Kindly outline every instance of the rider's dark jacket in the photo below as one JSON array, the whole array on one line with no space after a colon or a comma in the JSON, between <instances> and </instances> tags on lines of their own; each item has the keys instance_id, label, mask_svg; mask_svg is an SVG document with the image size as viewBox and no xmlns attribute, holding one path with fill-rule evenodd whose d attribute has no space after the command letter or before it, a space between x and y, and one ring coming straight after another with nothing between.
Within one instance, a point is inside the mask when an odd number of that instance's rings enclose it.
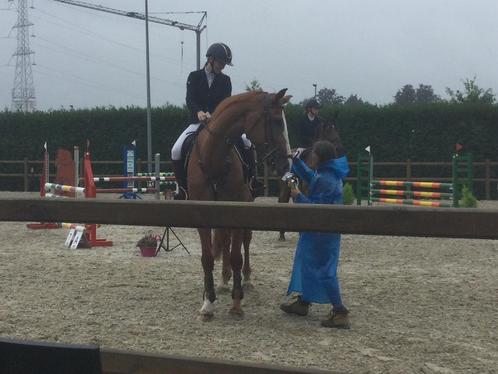
<instances>
[{"instance_id":1,"label":"rider's dark jacket","mask_svg":"<svg viewBox=\"0 0 498 374\"><path fill-rule=\"evenodd\" d=\"M187 82L187 86L186 103L191 115L191 123L198 123L197 111L201 111L208 112L212 114L220 102L231 95L232 87L230 77L222 73L216 74L210 88L209 86L205 70L203 69L191 72L188 77Z\"/></svg>"},{"instance_id":2,"label":"rider's dark jacket","mask_svg":"<svg viewBox=\"0 0 498 374\"><path fill-rule=\"evenodd\" d=\"M317 138L319 125L321 122L320 118L317 115L311 122L307 114L304 115L298 125L299 140L299 146L305 148L312 147L314 141Z\"/></svg>"}]
</instances>

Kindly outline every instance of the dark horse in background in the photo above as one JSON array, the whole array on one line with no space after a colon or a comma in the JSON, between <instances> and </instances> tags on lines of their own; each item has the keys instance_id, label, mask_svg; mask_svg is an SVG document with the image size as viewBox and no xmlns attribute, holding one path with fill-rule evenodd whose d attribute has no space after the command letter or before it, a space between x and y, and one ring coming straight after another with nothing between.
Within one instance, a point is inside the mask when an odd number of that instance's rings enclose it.
<instances>
[{"instance_id":1,"label":"dark horse in background","mask_svg":"<svg viewBox=\"0 0 498 374\"><path fill-rule=\"evenodd\" d=\"M253 198L247 181L244 175L242 159L234 144L238 142L243 132L260 149L273 154L274 159L282 159L277 163L284 166L288 156L288 144L283 117L283 107L292 96L285 96L286 88L275 94L257 91L253 91L229 97L220 103L208 123L199 132L192 148L187 167L189 199L208 201L233 201L252 202ZM214 255L223 253L224 259L230 262L233 277L232 300L233 305L229 312L232 316L243 317L241 302L244 295L242 285L242 276L241 271L243 262L241 248L243 241L250 241L247 230L235 229L204 229L198 229L202 250L201 260L204 273L204 300L200 313L203 321L209 321L213 316L216 297L213 275ZM283 175L287 170L285 170L276 171Z\"/></svg>"},{"instance_id":2,"label":"dark horse in background","mask_svg":"<svg viewBox=\"0 0 498 374\"><path fill-rule=\"evenodd\" d=\"M338 157L341 157L345 155L345 151L338 132L335 125L335 121L331 122L321 123L317 129L315 138L313 143L320 140L326 140L332 143L336 149ZM288 203L290 199L290 189L286 183L281 180L279 182L279 194L278 203ZM312 148L306 148L301 153L299 157L309 166L311 165L311 160ZM280 231L279 241L285 241L285 231ZM300 180L300 190L306 192L307 186Z\"/></svg>"}]
</instances>

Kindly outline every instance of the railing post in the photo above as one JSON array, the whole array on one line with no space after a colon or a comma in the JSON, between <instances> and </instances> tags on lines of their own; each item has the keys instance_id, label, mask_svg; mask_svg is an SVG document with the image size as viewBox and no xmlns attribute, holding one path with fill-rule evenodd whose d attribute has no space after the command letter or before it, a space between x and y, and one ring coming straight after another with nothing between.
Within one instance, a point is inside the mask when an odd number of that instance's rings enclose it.
<instances>
[{"instance_id":1,"label":"railing post","mask_svg":"<svg viewBox=\"0 0 498 374\"><path fill-rule=\"evenodd\" d=\"M136 162L137 169L137 173L141 173L142 172L141 168L142 170L142 161L139 157Z\"/></svg>"},{"instance_id":2,"label":"railing post","mask_svg":"<svg viewBox=\"0 0 498 374\"><path fill-rule=\"evenodd\" d=\"M409 181L411 180L412 172L412 168L411 159L407 159L406 162L406 180ZM407 191L411 191L411 187L408 185L406 188Z\"/></svg>"},{"instance_id":3,"label":"railing post","mask_svg":"<svg viewBox=\"0 0 498 374\"><path fill-rule=\"evenodd\" d=\"M27 192L28 190L28 158L24 158L24 173L23 171L24 177L23 175L24 181L24 192Z\"/></svg>"},{"instance_id":4,"label":"railing post","mask_svg":"<svg viewBox=\"0 0 498 374\"><path fill-rule=\"evenodd\" d=\"M266 160L263 165L264 165L264 196L267 197L269 196L268 170L268 166Z\"/></svg>"},{"instance_id":5,"label":"railing post","mask_svg":"<svg viewBox=\"0 0 498 374\"><path fill-rule=\"evenodd\" d=\"M491 177L490 168L490 161L491 160L487 159L485 161L485 198L486 200L490 200L491 199L490 192L491 188L490 175Z\"/></svg>"}]
</instances>

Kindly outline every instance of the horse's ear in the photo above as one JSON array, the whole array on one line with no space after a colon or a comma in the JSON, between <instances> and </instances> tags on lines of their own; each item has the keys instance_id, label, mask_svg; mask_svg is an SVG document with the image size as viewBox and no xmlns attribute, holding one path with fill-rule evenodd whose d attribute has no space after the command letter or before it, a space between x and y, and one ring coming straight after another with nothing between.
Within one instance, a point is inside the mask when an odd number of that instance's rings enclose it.
<instances>
[{"instance_id":1,"label":"horse's ear","mask_svg":"<svg viewBox=\"0 0 498 374\"><path fill-rule=\"evenodd\" d=\"M287 95L285 96L280 100L280 104L283 105L287 104L290 100L292 97L292 95Z\"/></svg>"},{"instance_id":2,"label":"horse's ear","mask_svg":"<svg viewBox=\"0 0 498 374\"><path fill-rule=\"evenodd\" d=\"M281 90L276 94L275 95L273 101L276 103L280 101L284 96L287 90L287 88L285 88Z\"/></svg>"}]
</instances>

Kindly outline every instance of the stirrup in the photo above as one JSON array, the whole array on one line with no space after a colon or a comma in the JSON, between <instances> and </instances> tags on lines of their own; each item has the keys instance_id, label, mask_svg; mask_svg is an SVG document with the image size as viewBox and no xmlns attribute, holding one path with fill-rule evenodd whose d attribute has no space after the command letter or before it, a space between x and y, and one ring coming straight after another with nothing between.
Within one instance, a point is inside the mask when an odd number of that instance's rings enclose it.
<instances>
[{"instance_id":1,"label":"stirrup","mask_svg":"<svg viewBox=\"0 0 498 374\"><path fill-rule=\"evenodd\" d=\"M179 186L178 190L179 191L174 194L174 200L188 200L188 196L187 192L185 188Z\"/></svg>"}]
</instances>

